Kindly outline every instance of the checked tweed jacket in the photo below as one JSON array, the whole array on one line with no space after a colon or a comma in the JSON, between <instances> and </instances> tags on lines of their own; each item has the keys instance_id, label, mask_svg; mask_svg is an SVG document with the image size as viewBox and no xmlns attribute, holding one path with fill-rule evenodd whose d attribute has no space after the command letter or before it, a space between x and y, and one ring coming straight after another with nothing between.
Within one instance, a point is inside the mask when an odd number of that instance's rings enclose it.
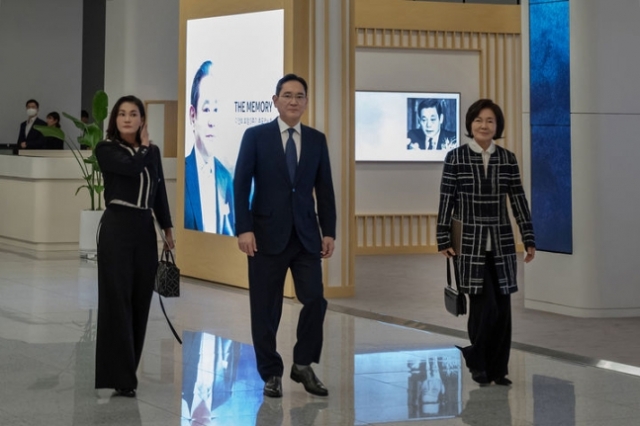
<instances>
[{"instance_id":1,"label":"checked tweed jacket","mask_svg":"<svg viewBox=\"0 0 640 426\"><path fill-rule=\"evenodd\" d=\"M466 144L449 152L446 157L442 176L437 227L438 251L451 247L450 230L452 217L462 221L462 236L461 253L457 253L455 261L458 272L460 290L464 293L473 294L482 294L487 236L491 235L491 245L495 260L499 285L502 294L509 294L517 291L516 272L517 265L515 241L506 205L506 197L509 196L513 213L520 230L525 248L535 247L535 240L530 212L522 184L518 164L513 153L497 145L495 150L489 159L486 175L481 154L475 152Z\"/></svg>"}]
</instances>

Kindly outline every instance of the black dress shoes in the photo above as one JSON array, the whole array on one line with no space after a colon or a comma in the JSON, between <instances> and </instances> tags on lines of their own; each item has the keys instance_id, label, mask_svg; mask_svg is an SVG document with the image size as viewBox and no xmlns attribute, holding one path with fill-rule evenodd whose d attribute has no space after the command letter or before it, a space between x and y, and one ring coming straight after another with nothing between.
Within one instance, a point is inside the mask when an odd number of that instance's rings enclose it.
<instances>
[{"instance_id":1,"label":"black dress shoes","mask_svg":"<svg viewBox=\"0 0 640 426\"><path fill-rule=\"evenodd\" d=\"M263 390L263 395L273 398L278 398L282 397L282 385L281 378L277 376L271 376L265 383Z\"/></svg>"},{"instance_id":2,"label":"black dress shoes","mask_svg":"<svg viewBox=\"0 0 640 426\"><path fill-rule=\"evenodd\" d=\"M319 380L310 366L298 367L295 363L291 370L290 378L297 383L302 383L307 392L319 396L328 396L328 390L320 380Z\"/></svg>"},{"instance_id":3,"label":"black dress shoes","mask_svg":"<svg viewBox=\"0 0 640 426\"><path fill-rule=\"evenodd\" d=\"M132 398L136 396L136 390L131 388L118 388L120 389L115 389L115 396L119 396Z\"/></svg>"}]
</instances>

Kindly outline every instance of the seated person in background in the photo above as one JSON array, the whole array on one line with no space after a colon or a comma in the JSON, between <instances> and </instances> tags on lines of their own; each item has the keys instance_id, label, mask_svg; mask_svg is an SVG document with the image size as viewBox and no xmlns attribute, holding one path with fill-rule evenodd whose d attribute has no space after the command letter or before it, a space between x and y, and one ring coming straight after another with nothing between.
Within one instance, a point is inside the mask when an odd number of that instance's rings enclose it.
<instances>
[{"instance_id":1,"label":"seated person in background","mask_svg":"<svg viewBox=\"0 0 640 426\"><path fill-rule=\"evenodd\" d=\"M45 149L64 149L64 141L54 137L45 137ZM46 117L47 126L60 128L60 117L59 113L55 112L50 112Z\"/></svg>"},{"instance_id":2,"label":"seated person in background","mask_svg":"<svg viewBox=\"0 0 640 426\"><path fill-rule=\"evenodd\" d=\"M46 122L37 117L39 107L39 103L33 99L29 99L26 103L27 120L20 125L20 130L17 144L20 149L41 149L45 147L45 138L41 133L33 128L34 125L39 125L46 126Z\"/></svg>"},{"instance_id":3,"label":"seated person in background","mask_svg":"<svg viewBox=\"0 0 640 426\"><path fill-rule=\"evenodd\" d=\"M411 140L406 149L435 150L440 150L454 147L457 141L455 133L443 129L444 116L440 99L426 99L421 101L417 108L418 120L420 127L409 131L407 137Z\"/></svg>"}]
</instances>

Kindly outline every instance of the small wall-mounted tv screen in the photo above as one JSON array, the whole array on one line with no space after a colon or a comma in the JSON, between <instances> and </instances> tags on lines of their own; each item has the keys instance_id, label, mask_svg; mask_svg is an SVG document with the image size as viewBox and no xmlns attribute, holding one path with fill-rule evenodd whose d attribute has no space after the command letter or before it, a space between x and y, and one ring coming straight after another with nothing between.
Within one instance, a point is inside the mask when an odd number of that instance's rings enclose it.
<instances>
[{"instance_id":1,"label":"small wall-mounted tv screen","mask_svg":"<svg viewBox=\"0 0 640 426\"><path fill-rule=\"evenodd\" d=\"M355 98L355 136L356 146L355 151L356 161L368 161L377 162L400 161L418 162L429 161L443 161L448 151L459 146L460 136L459 132L460 100L460 93L357 91Z\"/></svg>"}]
</instances>

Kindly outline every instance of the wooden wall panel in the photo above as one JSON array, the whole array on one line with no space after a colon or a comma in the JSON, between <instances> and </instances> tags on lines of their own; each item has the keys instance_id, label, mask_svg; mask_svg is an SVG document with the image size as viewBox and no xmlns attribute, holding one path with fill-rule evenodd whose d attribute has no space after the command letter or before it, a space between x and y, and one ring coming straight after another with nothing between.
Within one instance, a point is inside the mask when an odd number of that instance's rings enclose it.
<instances>
[{"instance_id":1,"label":"wooden wall panel","mask_svg":"<svg viewBox=\"0 0 640 426\"><path fill-rule=\"evenodd\" d=\"M356 0L356 48L440 50L459 51L476 51L480 53L479 81L481 97L492 99L501 106L505 115L505 133L497 143L514 152L522 168L522 84L520 20L520 6L514 6L418 2L403 0ZM406 217L410 215L356 215L357 254L418 253L438 252L432 241L413 246L408 240L398 245L384 240L384 235L395 234L394 230L388 228L394 221L391 217ZM381 236L362 224L374 222L385 229ZM435 220L433 214L426 212L418 216L430 223ZM363 243L373 235L377 238L375 244ZM463 122L461 132L465 132ZM461 111L464 120L465 111Z\"/></svg>"}]
</instances>

